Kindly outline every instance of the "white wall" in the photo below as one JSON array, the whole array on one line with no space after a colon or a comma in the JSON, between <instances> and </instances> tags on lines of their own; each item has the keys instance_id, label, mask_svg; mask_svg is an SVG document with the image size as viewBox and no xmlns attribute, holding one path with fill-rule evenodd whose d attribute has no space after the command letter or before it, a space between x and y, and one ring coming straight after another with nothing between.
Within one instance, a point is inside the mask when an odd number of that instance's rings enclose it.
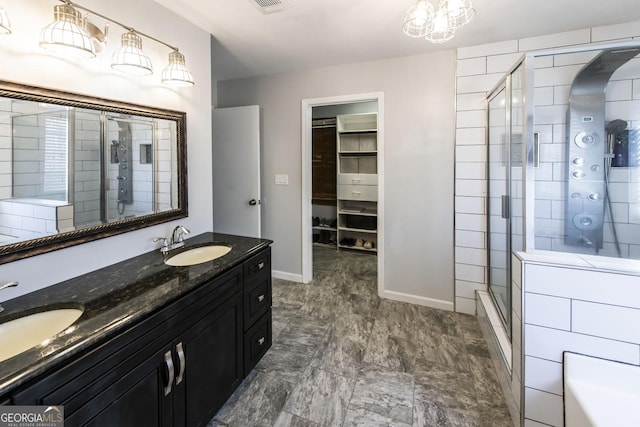
<instances>
[{"instance_id":1,"label":"white wall","mask_svg":"<svg viewBox=\"0 0 640 427\"><path fill-rule=\"evenodd\" d=\"M415 302L430 305L445 305L453 308L453 216L454 58L453 50L436 53L369 62L364 62L248 79L225 81L218 84L218 107L258 104L262 110L263 128L264 236L274 240L273 251L274 270L300 276L302 268L301 203L301 100L363 93L384 92L385 132L384 174L385 214L385 278L385 290L407 295ZM273 174L289 174L289 186L274 186Z\"/></svg>"},{"instance_id":2,"label":"white wall","mask_svg":"<svg viewBox=\"0 0 640 427\"><path fill-rule=\"evenodd\" d=\"M0 300L5 300L152 250L157 246L151 241L154 236L166 236L178 222L190 228L193 235L211 230L212 189L210 177L211 139L211 80L210 35L151 0L113 0L108 2L97 0L85 0L80 4L181 48L197 85L191 88L171 89L160 83L160 72L167 65L169 49L143 38L143 50L150 56L155 72L152 76L140 77L125 76L111 69L109 64L113 52L119 45L120 29L111 24L107 49L95 59L71 60L50 56L37 45L41 29L52 21L54 1L30 0L4 0L2 6L9 15L13 31L11 35L0 37L0 56L2 60L0 79L65 90L122 101L183 111L187 111L187 132L189 188L189 218L176 222L164 224L10 263L0 265L0 282L15 280L20 281L20 286L2 291ZM96 17L95 23L102 25Z\"/></svg>"}]
</instances>

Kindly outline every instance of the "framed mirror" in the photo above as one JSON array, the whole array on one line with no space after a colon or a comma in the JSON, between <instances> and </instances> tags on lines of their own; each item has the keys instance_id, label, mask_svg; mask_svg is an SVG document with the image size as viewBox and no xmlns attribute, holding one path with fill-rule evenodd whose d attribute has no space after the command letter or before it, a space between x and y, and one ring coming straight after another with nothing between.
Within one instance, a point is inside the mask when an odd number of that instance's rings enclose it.
<instances>
[{"instance_id":1,"label":"framed mirror","mask_svg":"<svg viewBox=\"0 0 640 427\"><path fill-rule=\"evenodd\" d=\"M186 113L138 105L10 82L0 81L0 264L188 216L187 195Z\"/></svg>"}]
</instances>

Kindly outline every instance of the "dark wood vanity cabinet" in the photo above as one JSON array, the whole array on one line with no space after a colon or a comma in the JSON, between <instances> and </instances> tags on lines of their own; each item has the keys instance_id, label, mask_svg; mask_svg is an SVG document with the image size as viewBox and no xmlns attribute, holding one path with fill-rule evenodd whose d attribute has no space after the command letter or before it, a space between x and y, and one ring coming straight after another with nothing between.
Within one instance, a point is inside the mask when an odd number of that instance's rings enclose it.
<instances>
[{"instance_id":1,"label":"dark wood vanity cabinet","mask_svg":"<svg viewBox=\"0 0 640 427\"><path fill-rule=\"evenodd\" d=\"M267 249L208 283L201 286L112 339L12 394L11 404L20 405L64 405L66 426L202 426L206 425L268 349L271 344L271 282L270 249ZM247 308L254 304L253 315L247 315ZM245 321L250 320L259 317L249 326ZM259 302L257 310L254 300Z\"/></svg>"},{"instance_id":2,"label":"dark wood vanity cabinet","mask_svg":"<svg viewBox=\"0 0 640 427\"><path fill-rule=\"evenodd\" d=\"M272 321L271 316L272 294L272 284L270 251L264 251L246 261L244 265L244 367L245 377L251 371L270 347L272 342Z\"/></svg>"}]
</instances>

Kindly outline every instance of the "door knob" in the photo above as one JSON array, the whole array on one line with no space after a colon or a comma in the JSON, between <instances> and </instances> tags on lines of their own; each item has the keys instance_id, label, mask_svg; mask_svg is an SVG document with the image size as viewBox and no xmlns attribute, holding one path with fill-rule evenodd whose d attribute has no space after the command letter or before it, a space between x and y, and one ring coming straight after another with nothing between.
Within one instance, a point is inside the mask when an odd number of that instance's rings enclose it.
<instances>
[{"instance_id":1,"label":"door knob","mask_svg":"<svg viewBox=\"0 0 640 427\"><path fill-rule=\"evenodd\" d=\"M258 203L256 199L252 199L249 201L249 205L254 206L258 204L256 203Z\"/></svg>"}]
</instances>

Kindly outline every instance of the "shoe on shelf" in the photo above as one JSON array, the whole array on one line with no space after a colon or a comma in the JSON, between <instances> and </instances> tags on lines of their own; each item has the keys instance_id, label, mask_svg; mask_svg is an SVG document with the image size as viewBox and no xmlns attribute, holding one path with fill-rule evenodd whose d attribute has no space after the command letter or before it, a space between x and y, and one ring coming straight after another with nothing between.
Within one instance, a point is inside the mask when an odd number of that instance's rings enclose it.
<instances>
[{"instance_id":1,"label":"shoe on shelf","mask_svg":"<svg viewBox=\"0 0 640 427\"><path fill-rule=\"evenodd\" d=\"M358 247L363 247L364 245L364 241L361 239L356 239L355 242L355 246Z\"/></svg>"},{"instance_id":2,"label":"shoe on shelf","mask_svg":"<svg viewBox=\"0 0 640 427\"><path fill-rule=\"evenodd\" d=\"M312 217L312 226L319 226L320 222L320 218L318 217Z\"/></svg>"},{"instance_id":3,"label":"shoe on shelf","mask_svg":"<svg viewBox=\"0 0 640 427\"><path fill-rule=\"evenodd\" d=\"M313 243L319 243L320 238L320 234L314 233L312 238Z\"/></svg>"},{"instance_id":4,"label":"shoe on shelf","mask_svg":"<svg viewBox=\"0 0 640 427\"><path fill-rule=\"evenodd\" d=\"M354 246L355 244L355 239L347 237L345 237L340 240L340 245L345 246Z\"/></svg>"},{"instance_id":5,"label":"shoe on shelf","mask_svg":"<svg viewBox=\"0 0 640 427\"><path fill-rule=\"evenodd\" d=\"M373 249L374 247L374 243L371 241L365 241L363 245L364 248L367 249Z\"/></svg>"},{"instance_id":6,"label":"shoe on shelf","mask_svg":"<svg viewBox=\"0 0 640 427\"><path fill-rule=\"evenodd\" d=\"M337 228L337 219L332 219L329 226L332 228Z\"/></svg>"}]
</instances>

